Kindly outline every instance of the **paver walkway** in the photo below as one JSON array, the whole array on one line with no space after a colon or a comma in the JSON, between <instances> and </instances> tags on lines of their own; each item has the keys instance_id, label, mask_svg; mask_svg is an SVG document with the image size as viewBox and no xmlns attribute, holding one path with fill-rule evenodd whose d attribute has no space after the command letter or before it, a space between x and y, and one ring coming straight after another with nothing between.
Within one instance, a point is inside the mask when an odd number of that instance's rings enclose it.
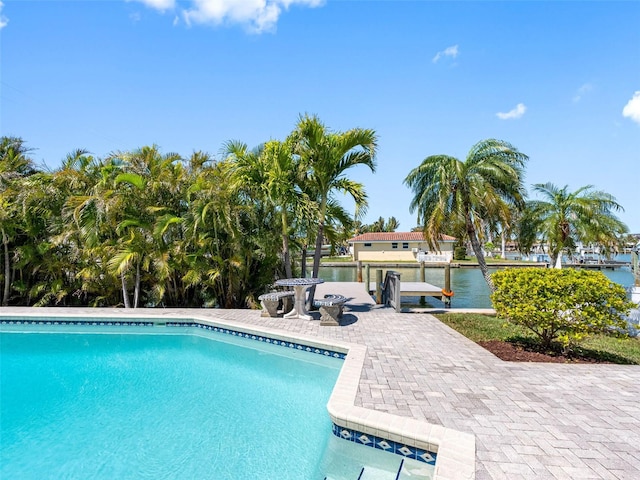
<instances>
[{"instance_id":1,"label":"paver walkway","mask_svg":"<svg viewBox=\"0 0 640 480\"><path fill-rule=\"evenodd\" d=\"M307 335L358 343L368 347L366 362L360 382L357 403L364 407L423 420L475 434L477 448L476 479L640 479L640 366L543 364L530 364L503 362L428 314L399 314L388 308L359 305L352 311L347 303L342 327L321 327L318 320L308 321L261 317L259 311L235 310L153 310L153 314L180 314L222 318L254 325L261 325ZM91 308L90 315L117 315L124 310ZM21 308L0 308L0 314L20 313ZM59 315L66 313L66 309L50 309Z\"/></svg>"}]
</instances>

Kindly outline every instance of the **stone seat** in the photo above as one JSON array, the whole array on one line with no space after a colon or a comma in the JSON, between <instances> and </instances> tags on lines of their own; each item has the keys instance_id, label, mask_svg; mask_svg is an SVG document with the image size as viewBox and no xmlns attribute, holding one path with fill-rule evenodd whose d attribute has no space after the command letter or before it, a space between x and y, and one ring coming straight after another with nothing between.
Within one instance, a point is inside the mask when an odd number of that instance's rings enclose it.
<instances>
[{"instance_id":1,"label":"stone seat","mask_svg":"<svg viewBox=\"0 0 640 480\"><path fill-rule=\"evenodd\" d=\"M258 297L263 308L261 316L266 317L277 317L279 313L287 313L292 307L292 300L294 295L294 291L280 291L276 292L271 292L263 294ZM282 304L282 310L279 311L280 304Z\"/></svg>"},{"instance_id":2,"label":"stone seat","mask_svg":"<svg viewBox=\"0 0 640 480\"><path fill-rule=\"evenodd\" d=\"M314 299L314 306L320 310L321 316L321 325L334 326L338 326L339 324L338 318L342 316L343 312L343 308L347 298L342 295L336 294L327 294L323 299Z\"/></svg>"}]
</instances>

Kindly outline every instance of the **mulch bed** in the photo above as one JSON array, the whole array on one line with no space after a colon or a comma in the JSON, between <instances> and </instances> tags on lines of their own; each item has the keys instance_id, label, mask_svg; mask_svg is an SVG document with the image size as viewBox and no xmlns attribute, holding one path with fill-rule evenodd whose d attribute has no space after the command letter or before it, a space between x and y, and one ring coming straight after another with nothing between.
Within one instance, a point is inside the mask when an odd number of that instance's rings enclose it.
<instances>
[{"instance_id":1,"label":"mulch bed","mask_svg":"<svg viewBox=\"0 0 640 480\"><path fill-rule=\"evenodd\" d=\"M494 340L490 341L478 342L478 344L504 361L523 362L537 362L560 363L611 363L601 360L597 360L593 358L576 356L566 356L559 353L541 353L527 348L526 346L504 341Z\"/></svg>"}]
</instances>

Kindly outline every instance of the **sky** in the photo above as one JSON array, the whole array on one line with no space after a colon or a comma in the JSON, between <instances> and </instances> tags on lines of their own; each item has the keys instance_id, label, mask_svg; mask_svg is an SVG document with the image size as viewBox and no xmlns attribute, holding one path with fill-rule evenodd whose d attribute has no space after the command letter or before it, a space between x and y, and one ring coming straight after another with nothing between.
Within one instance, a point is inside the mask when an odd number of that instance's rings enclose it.
<instances>
[{"instance_id":1,"label":"sky","mask_svg":"<svg viewBox=\"0 0 640 480\"><path fill-rule=\"evenodd\" d=\"M587 185L612 194L626 211L617 214L633 233L640 233L640 1L514 1L170 0L3 0L0 6L0 134L23 137L37 163L55 170L67 154L81 147L98 157L155 144L165 153L174 152L186 157L199 150L219 156L224 143L236 139L253 147L272 139L283 140L295 127L300 115L316 114L331 131L344 131L356 127L374 129L379 139L375 174L362 165L348 171L349 177L364 184L370 201L364 224L393 216L400 221L399 231L410 231L418 222L408 208L414 194L403 184L408 173L430 155L445 154L464 159L474 143L491 138L507 141L528 156L525 183L535 199L530 185L549 182L572 191ZM344 198L344 205L353 212L353 204Z\"/></svg>"}]
</instances>

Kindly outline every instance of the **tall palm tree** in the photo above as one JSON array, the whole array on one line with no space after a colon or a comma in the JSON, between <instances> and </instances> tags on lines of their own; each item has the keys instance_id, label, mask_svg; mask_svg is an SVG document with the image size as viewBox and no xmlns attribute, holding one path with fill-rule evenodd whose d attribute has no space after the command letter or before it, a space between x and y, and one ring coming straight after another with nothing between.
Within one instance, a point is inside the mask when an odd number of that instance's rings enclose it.
<instances>
[{"instance_id":1,"label":"tall palm tree","mask_svg":"<svg viewBox=\"0 0 640 480\"><path fill-rule=\"evenodd\" d=\"M109 268L124 280L129 273L134 277L133 308L138 308L143 290L143 275L147 276L147 301L156 304L162 302L166 289L166 285L171 275L169 266L171 230L182 222L180 217L181 203L180 188L183 169L180 157L176 154L161 154L155 145L150 147L146 146L132 152L121 153L117 155L125 164L125 171L115 178L115 193L123 199L124 207L116 229L118 240L114 255L109 262ZM123 293L126 302L127 292L123 282Z\"/></svg>"},{"instance_id":2,"label":"tall palm tree","mask_svg":"<svg viewBox=\"0 0 640 480\"><path fill-rule=\"evenodd\" d=\"M4 267L2 275L4 282L1 305L7 305L11 291L12 277L11 256L10 252L15 237L20 229L21 220L20 209L16 201L16 197L21 190L20 181L35 172L33 162L28 155L31 150L27 148L24 141L18 137L3 136L0 140L0 238L3 248L2 263Z\"/></svg>"},{"instance_id":3,"label":"tall palm tree","mask_svg":"<svg viewBox=\"0 0 640 480\"><path fill-rule=\"evenodd\" d=\"M432 249L437 250L440 236L456 225L463 224L483 275L492 291L493 287L484 256L481 242L482 224L498 221L505 225L511 224L510 206L523 206L526 191L523 185L523 170L528 157L507 142L494 139L486 139L473 146L464 161L448 155L436 155L425 158L421 164L410 172L404 182L412 189L414 196L410 205L410 212L418 212L418 224L422 224L425 238Z\"/></svg>"},{"instance_id":4,"label":"tall palm tree","mask_svg":"<svg viewBox=\"0 0 640 480\"><path fill-rule=\"evenodd\" d=\"M358 165L364 165L375 173L375 156L377 148L377 135L373 130L356 128L343 132L330 132L317 116L300 116L296 129L291 136L294 152L299 155L307 176L302 188L309 197L318 202L317 219L317 227L312 277L318 277L328 204L332 199L334 192L339 192L349 195L355 202L357 211L367 207L367 197L363 185L347 178L346 171ZM308 301L313 302L314 288L312 287Z\"/></svg>"},{"instance_id":5,"label":"tall palm tree","mask_svg":"<svg viewBox=\"0 0 640 480\"><path fill-rule=\"evenodd\" d=\"M614 197L608 193L596 190L590 185L581 187L571 193L566 185L562 189L551 183L534 185L534 191L541 195L545 200L533 200L527 203L539 225L539 230L548 244L551 263L557 268L561 268L562 250L574 248L576 242L593 242L605 247L615 244L620 236L628 231L626 225L617 218L613 212L624 210Z\"/></svg>"},{"instance_id":6,"label":"tall palm tree","mask_svg":"<svg viewBox=\"0 0 640 480\"><path fill-rule=\"evenodd\" d=\"M248 150L247 145L238 141L228 142L225 147L227 158L233 162L235 175L240 191L245 190L249 191L253 201L263 201L275 209L280 221L282 244L282 255L285 271L285 275L289 278L293 276L290 250L291 222L290 216L303 197L298 187L300 174L299 165L293 155L290 143L272 140L252 150Z\"/></svg>"},{"instance_id":7,"label":"tall palm tree","mask_svg":"<svg viewBox=\"0 0 640 480\"><path fill-rule=\"evenodd\" d=\"M255 303L255 299L274 279L274 273L281 262L278 248L282 236L273 227L279 220L271 205L261 201L256 202L251 197L251 191L243 190L246 186L237 182L235 161L226 159L201 170L196 177L189 191L190 208L185 224L188 233L191 267L185 274L185 283L192 287L196 286L207 295L207 302L215 301L221 308L242 308Z\"/></svg>"}]
</instances>

